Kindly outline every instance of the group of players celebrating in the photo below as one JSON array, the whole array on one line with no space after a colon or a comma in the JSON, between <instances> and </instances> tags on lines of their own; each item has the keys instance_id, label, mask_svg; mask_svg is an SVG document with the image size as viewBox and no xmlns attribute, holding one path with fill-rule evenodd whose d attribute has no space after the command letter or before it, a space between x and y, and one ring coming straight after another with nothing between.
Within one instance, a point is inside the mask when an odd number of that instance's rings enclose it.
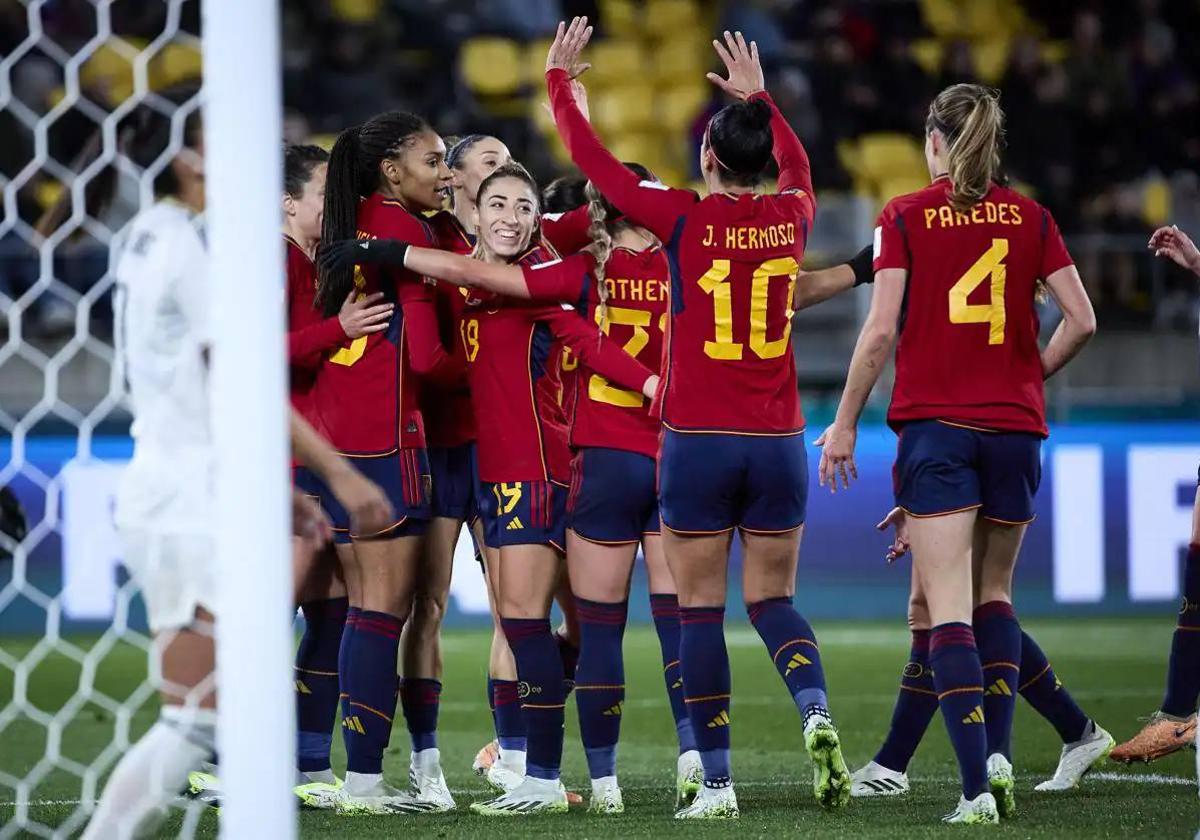
<instances>
[{"instance_id":1,"label":"group of players celebrating","mask_svg":"<svg viewBox=\"0 0 1200 840\"><path fill-rule=\"evenodd\" d=\"M1011 579L1040 478L1040 446L1047 434L1042 383L1069 362L1095 331L1095 316L1054 220L1042 206L1003 185L998 165L1004 119L995 92L976 85L949 86L929 106L925 148L932 184L885 205L871 246L849 263L813 273L799 270L816 207L807 153L766 92L756 45L735 32L712 43L728 74L708 77L735 100L710 119L699 153L707 196L661 183L642 166L613 158L588 122L581 53L593 31L580 17L560 27L547 59L546 78L554 123L587 185L558 182L544 192L497 138L470 134L450 146L419 116L389 111L341 133L329 154L312 145L287 147L284 206L292 404L366 483L330 485L335 466L298 463L296 594L307 626L296 659L299 797L308 805L349 814L442 812L457 807L443 776L437 738L441 667L439 639L455 545L464 523L474 534L495 620L486 685L496 736L474 760L497 794L470 807L485 816L566 812L571 798L560 779L566 700L573 691L591 780L590 812L623 812L616 759L625 690L622 647L633 563L641 546L678 742L676 819L737 818L730 748L732 683L724 636L728 557L734 531L741 541L745 607L799 712L817 802L836 810L855 797L906 793L906 767L938 707L959 762L963 793L946 822L992 824L1015 811L1010 735L1018 693L1055 727L1064 744L1058 769L1038 790L1068 790L1113 748L1113 738L1079 709L1013 611ZM858 418L895 344L896 374L888 421L898 435L891 559L912 551L911 648L886 741L872 761L852 775L842 758L816 635L792 604L807 501L808 459L790 335L794 312L863 283L875 283L871 307L854 352L836 418L820 437L819 482L836 492L851 488ZM409 783L395 786L382 772L398 703L412 740ZM1036 301L1048 292L1064 316L1045 347L1039 347ZM345 737L347 771L340 781L329 766L334 718ZM758 188L772 157L779 172L775 191ZM322 515L331 523L334 547L322 547ZM566 620L556 631L549 621L555 599ZM195 789L216 786L215 777L192 774Z\"/></svg>"}]
</instances>

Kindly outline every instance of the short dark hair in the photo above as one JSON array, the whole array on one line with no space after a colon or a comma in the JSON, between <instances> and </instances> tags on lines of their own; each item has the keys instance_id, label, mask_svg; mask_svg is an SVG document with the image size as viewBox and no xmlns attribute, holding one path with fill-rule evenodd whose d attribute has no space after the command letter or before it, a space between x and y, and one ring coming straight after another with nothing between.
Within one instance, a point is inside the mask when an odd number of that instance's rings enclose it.
<instances>
[{"instance_id":1,"label":"short dark hair","mask_svg":"<svg viewBox=\"0 0 1200 840\"><path fill-rule=\"evenodd\" d=\"M773 149L773 135L770 127L771 109L765 102L754 100L737 102L726 106L711 119L706 132L708 144L722 172L722 180L743 186L753 186L761 180L762 174L771 158Z\"/></svg>"},{"instance_id":2,"label":"short dark hair","mask_svg":"<svg viewBox=\"0 0 1200 840\"><path fill-rule=\"evenodd\" d=\"M299 199L317 166L329 161L329 153L319 146L308 144L284 144L284 189L286 194L295 199Z\"/></svg>"}]
</instances>

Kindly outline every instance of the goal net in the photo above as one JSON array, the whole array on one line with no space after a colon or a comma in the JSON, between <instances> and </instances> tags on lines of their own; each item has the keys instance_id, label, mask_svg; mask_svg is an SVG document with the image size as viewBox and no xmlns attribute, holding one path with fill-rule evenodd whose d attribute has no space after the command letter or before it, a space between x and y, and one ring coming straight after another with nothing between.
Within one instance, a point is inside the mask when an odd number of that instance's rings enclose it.
<instances>
[{"instance_id":1,"label":"goal net","mask_svg":"<svg viewBox=\"0 0 1200 840\"><path fill-rule=\"evenodd\" d=\"M0 4L0 177L4 206L0 227L0 482L24 508L27 530L0 532L0 837L74 836L88 823L111 769L158 717L161 681L156 653L168 639L151 640L142 596L122 566L122 547L113 523L113 493L131 449L120 331L114 327L114 270L123 232L134 215L153 204L155 179L179 152L186 118L201 106L201 94L178 95L188 84L196 86L211 45L201 43L199 0L148 0L144 2L25 0ZM170 124L170 138L157 160L134 162L123 143L127 126L148 114ZM217 822L203 806L180 796L166 825L169 832L190 837L202 822ZM277 24L274 8L245 27L250 38ZM276 828L262 836L288 836L292 822L266 809ZM214 388L221 387L220 359L245 347L214 350ZM266 679L271 700L283 698L285 726L291 719L287 695ZM208 165L209 231L211 245L214 166ZM278 78L277 52L266 49L267 77ZM274 213L262 221L267 230L277 230L279 189L274 190ZM279 131L257 143L278 157ZM212 114L206 103L205 119L228 127L232 114ZM205 16L243 5L212 1ZM267 272L263 300L279 299ZM277 672L287 684L287 662L280 662ZM281 327L274 337L282 366ZM261 248L278 250L278 241L267 238ZM213 101L210 77L202 99ZM228 394L218 404L236 403L237 394Z\"/></svg>"}]
</instances>

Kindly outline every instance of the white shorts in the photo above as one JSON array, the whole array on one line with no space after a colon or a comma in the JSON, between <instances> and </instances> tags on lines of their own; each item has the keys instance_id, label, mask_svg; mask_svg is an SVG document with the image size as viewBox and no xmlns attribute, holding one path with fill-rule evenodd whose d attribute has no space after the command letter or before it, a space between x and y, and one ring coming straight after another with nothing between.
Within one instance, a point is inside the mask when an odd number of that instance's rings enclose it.
<instances>
[{"instance_id":1,"label":"white shorts","mask_svg":"<svg viewBox=\"0 0 1200 840\"><path fill-rule=\"evenodd\" d=\"M118 526L118 530L124 549L124 563L142 594L146 607L149 626L152 632L185 628L194 623L196 608L202 606L214 615L218 614L215 542L211 536L197 533L167 533L147 528Z\"/></svg>"}]
</instances>

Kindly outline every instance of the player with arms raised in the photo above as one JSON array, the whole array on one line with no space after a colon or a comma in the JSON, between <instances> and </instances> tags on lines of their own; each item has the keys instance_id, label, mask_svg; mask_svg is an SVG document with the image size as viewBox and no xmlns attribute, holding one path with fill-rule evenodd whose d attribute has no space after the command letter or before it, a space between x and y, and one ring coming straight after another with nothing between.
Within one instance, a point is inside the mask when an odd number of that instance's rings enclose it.
<instances>
[{"instance_id":1,"label":"player with arms raised","mask_svg":"<svg viewBox=\"0 0 1200 840\"><path fill-rule=\"evenodd\" d=\"M765 92L756 46L728 33L716 47L730 78L708 77L738 100L710 120L701 149L701 168L710 194L706 197L637 178L604 148L575 101L578 56L592 34L585 19L576 18L568 28L561 24L547 61L547 81L556 125L574 161L615 207L663 241L672 267L671 316L668 322L665 379L660 394L664 430L659 459L659 490L664 546L679 593L681 624L680 658L687 706L704 768L704 784L692 804L676 813L679 818L714 818L738 816L729 763L730 675L723 631L728 554L733 529L739 529L744 549L743 589L748 612L804 718L805 743L814 761L814 792L823 806L840 807L849 800L849 777L830 715L815 634L792 605L799 543L805 518L807 466L790 333L797 273L815 208L807 153ZM754 190L773 153L780 170L777 193L758 195Z\"/></svg>"},{"instance_id":2,"label":"player with arms raised","mask_svg":"<svg viewBox=\"0 0 1200 840\"><path fill-rule=\"evenodd\" d=\"M820 482L846 485L856 476L853 457L858 419L898 334L896 377L887 421L900 434L895 477L896 503L906 512L915 570L925 595L931 624L929 666L962 776L962 796L948 823L993 823L1012 809L1013 774L1008 749L1016 692L989 694L985 713L985 678L1017 683L1022 635L1011 605L1011 578L1040 477L1040 445L1046 434L1043 383L1078 352L1095 330L1094 312L1052 217L1037 203L997 183L1003 119L996 93L977 85L959 84L942 91L931 104L926 126L926 158L933 184L887 203L876 230L875 283L871 309L858 341L836 419L821 438ZM1035 295L1044 282L1065 316L1046 347L1039 350Z\"/></svg>"}]
</instances>

